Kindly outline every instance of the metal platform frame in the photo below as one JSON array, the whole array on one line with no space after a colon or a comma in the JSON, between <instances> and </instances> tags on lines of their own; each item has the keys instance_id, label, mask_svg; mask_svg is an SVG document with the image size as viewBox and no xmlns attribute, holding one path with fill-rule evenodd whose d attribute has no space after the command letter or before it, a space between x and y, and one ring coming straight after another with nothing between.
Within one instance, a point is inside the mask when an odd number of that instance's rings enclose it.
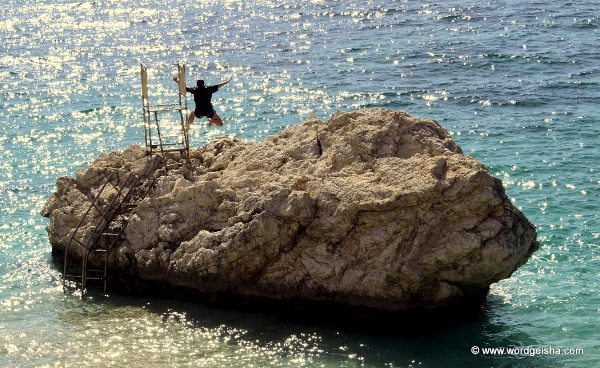
<instances>
[{"instance_id":1,"label":"metal platform frame","mask_svg":"<svg viewBox=\"0 0 600 368\"><path fill-rule=\"evenodd\" d=\"M182 156L189 159L189 141L188 132L186 128L186 123L188 112L188 107L186 95L186 69L185 65L177 62L178 90L178 102L171 104L151 104L149 99L148 84L148 71L146 66L142 62L140 66L141 86L146 150L147 154L161 153L179 151ZM165 113L174 113L179 113L180 121L180 133L175 137L166 137L161 132L161 123L158 115ZM166 138L176 138L176 141L167 141Z\"/></svg>"}]
</instances>

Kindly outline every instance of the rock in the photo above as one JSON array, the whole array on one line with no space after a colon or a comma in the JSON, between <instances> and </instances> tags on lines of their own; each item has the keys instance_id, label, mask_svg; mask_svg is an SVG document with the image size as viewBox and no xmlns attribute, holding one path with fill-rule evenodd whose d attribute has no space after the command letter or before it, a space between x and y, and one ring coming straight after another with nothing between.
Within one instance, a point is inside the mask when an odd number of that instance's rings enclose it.
<instances>
[{"instance_id":1,"label":"rock","mask_svg":"<svg viewBox=\"0 0 600 368\"><path fill-rule=\"evenodd\" d=\"M509 202L500 180L490 176L483 164L463 155L460 148L437 122L389 110L369 109L350 113L337 112L327 123L313 118L259 142L244 142L221 138L191 152L190 162L161 176L145 199L134 209L123 236L110 256L109 268L121 275L135 276L147 283L189 288L208 294L233 294L256 297L325 300L391 310L433 308L451 305L486 293L490 284L509 277L537 248L535 227ZM134 145L124 151L102 155L85 170L78 172L75 179L59 177L56 190L41 213L51 219L47 231L54 251L60 253L111 169L139 174L146 182L163 166L166 159L184 162L176 157L145 156L142 148ZM90 214L83 222L82 233L89 234L98 214ZM72 257L81 257L81 251L72 251Z\"/></svg>"}]
</instances>

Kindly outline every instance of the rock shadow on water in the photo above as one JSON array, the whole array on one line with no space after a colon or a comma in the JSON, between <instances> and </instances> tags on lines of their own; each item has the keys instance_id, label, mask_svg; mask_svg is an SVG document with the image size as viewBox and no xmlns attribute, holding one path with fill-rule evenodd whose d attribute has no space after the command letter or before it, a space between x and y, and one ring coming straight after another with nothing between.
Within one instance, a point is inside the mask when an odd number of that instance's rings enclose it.
<instances>
[{"instance_id":1,"label":"rock shadow on water","mask_svg":"<svg viewBox=\"0 0 600 368\"><path fill-rule=\"evenodd\" d=\"M321 358L342 354L340 359L347 355L355 355L368 365L382 365L403 366L418 363L428 367L468 366L479 367L541 367L556 366L560 358L549 356L495 356L473 355L470 350L473 346L486 347L539 346L539 342L517 326L510 324L510 312L501 301L491 298L476 308L472 303L468 308L448 313L442 311L416 312L391 312L373 313L373 310L336 303L313 303L305 301L290 301L240 300L239 296L206 302L198 303L196 299L187 300L179 295L174 299L169 295L150 297L145 293L138 295L112 293L108 296L93 290L88 296L100 310L82 315L79 308L76 316L66 317L71 324L91 318L104 318L115 313L120 315L123 308L131 311L127 315L135 315L135 309L159 316L162 324L182 323L188 328L206 331L234 331L237 338L227 343L244 345L246 341L267 349L295 337L304 338L310 337Z\"/></svg>"}]
</instances>

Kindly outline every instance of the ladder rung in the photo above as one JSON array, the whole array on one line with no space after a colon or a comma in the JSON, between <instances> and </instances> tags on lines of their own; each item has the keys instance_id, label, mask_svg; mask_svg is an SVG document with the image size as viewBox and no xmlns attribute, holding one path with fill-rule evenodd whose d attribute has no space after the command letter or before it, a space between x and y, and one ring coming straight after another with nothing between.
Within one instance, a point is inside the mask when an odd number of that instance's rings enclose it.
<instances>
[{"instance_id":1,"label":"ladder rung","mask_svg":"<svg viewBox=\"0 0 600 368\"><path fill-rule=\"evenodd\" d=\"M186 109L180 106L158 106L160 107L149 108L148 111L150 113L162 112L167 111L182 111Z\"/></svg>"},{"instance_id":2,"label":"ladder rung","mask_svg":"<svg viewBox=\"0 0 600 368\"><path fill-rule=\"evenodd\" d=\"M63 277L68 278L80 278L83 276L79 275L71 274L67 274Z\"/></svg>"},{"instance_id":3,"label":"ladder rung","mask_svg":"<svg viewBox=\"0 0 600 368\"><path fill-rule=\"evenodd\" d=\"M182 105L175 103L171 104L152 104L148 106L150 107L167 107L182 106Z\"/></svg>"},{"instance_id":4,"label":"ladder rung","mask_svg":"<svg viewBox=\"0 0 600 368\"><path fill-rule=\"evenodd\" d=\"M103 252L107 252L107 250L103 249L90 249L90 252L97 252L101 253Z\"/></svg>"},{"instance_id":5,"label":"ladder rung","mask_svg":"<svg viewBox=\"0 0 600 368\"><path fill-rule=\"evenodd\" d=\"M115 233L101 233L102 236L118 236L121 234Z\"/></svg>"},{"instance_id":6,"label":"ladder rung","mask_svg":"<svg viewBox=\"0 0 600 368\"><path fill-rule=\"evenodd\" d=\"M86 280L104 280L104 277L86 277Z\"/></svg>"},{"instance_id":7,"label":"ladder rung","mask_svg":"<svg viewBox=\"0 0 600 368\"><path fill-rule=\"evenodd\" d=\"M184 148L178 148L164 149L161 151L168 152L174 152L185 151L183 152L187 151L187 148L183 147Z\"/></svg>"},{"instance_id":8,"label":"ladder rung","mask_svg":"<svg viewBox=\"0 0 600 368\"><path fill-rule=\"evenodd\" d=\"M104 269L87 269L88 272L104 272Z\"/></svg>"}]
</instances>

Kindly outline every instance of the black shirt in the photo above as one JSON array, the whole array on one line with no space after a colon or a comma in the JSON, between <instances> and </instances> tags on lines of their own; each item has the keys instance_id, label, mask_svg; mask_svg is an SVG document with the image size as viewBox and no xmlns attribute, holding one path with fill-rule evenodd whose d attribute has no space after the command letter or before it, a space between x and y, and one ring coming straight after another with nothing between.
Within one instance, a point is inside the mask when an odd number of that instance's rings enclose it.
<instances>
[{"instance_id":1,"label":"black shirt","mask_svg":"<svg viewBox=\"0 0 600 368\"><path fill-rule=\"evenodd\" d=\"M202 111L212 110L213 108L211 101L212 94L218 90L218 85L212 85L214 86L202 87L196 87L190 88L186 87L186 91L193 94L197 110Z\"/></svg>"}]
</instances>

